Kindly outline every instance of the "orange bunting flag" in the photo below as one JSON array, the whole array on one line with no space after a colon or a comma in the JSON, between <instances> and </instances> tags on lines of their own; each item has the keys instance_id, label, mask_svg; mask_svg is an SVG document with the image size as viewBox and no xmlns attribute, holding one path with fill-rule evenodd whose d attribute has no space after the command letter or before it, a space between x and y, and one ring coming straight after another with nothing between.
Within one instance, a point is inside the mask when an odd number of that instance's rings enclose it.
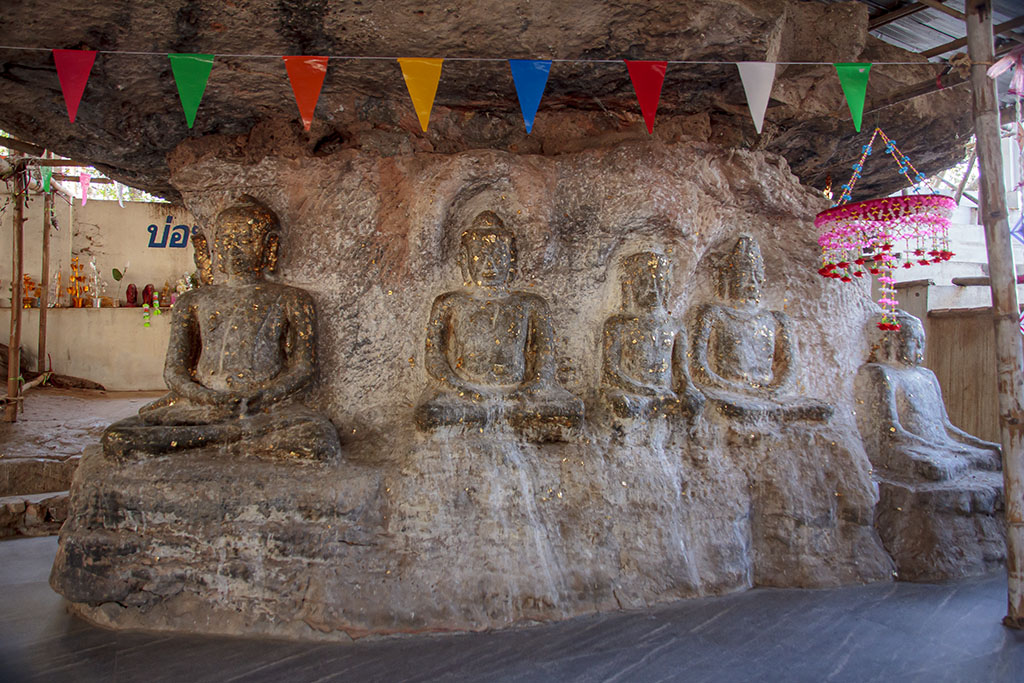
<instances>
[{"instance_id":1,"label":"orange bunting flag","mask_svg":"<svg viewBox=\"0 0 1024 683\"><path fill-rule=\"evenodd\" d=\"M52 53L61 87L64 97L70 121L74 123L79 105L97 53L96 51L60 49L53 49Z\"/></svg>"},{"instance_id":2,"label":"orange bunting flag","mask_svg":"<svg viewBox=\"0 0 1024 683\"><path fill-rule=\"evenodd\" d=\"M315 108L320 94L327 70L328 56L283 56L284 61L305 130L309 132L314 115Z\"/></svg>"},{"instance_id":3,"label":"orange bunting flag","mask_svg":"<svg viewBox=\"0 0 1024 683\"><path fill-rule=\"evenodd\" d=\"M667 61L637 61L625 60L637 96L648 132L653 133L654 121L667 68Z\"/></svg>"},{"instance_id":4,"label":"orange bunting flag","mask_svg":"<svg viewBox=\"0 0 1024 683\"><path fill-rule=\"evenodd\" d=\"M443 59L437 58L428 59L424 58L398 58L405 82L422 129L426 132L441 73Z\"/></svg>"}]
</instances>

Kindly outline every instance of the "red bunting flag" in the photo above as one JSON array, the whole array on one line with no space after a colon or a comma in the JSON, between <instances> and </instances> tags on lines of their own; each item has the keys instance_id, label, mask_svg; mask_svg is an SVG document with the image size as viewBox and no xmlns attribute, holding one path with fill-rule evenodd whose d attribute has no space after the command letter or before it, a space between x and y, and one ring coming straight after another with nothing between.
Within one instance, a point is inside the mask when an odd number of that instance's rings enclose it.
<instances>
[{"instance_id":1,"label":"red bunting flag","mask_svg":"<svg viewBox=\"0 0 1024 683\"><path fill-rule=\"evenodd\" d=\"M305 130L309 132L314 115L316 105L320 94L327 70L328 56L285 56L283 57Z\"/></svg>"},{"instance_id":2,"label":"red bunting flag","mask_svg":"<svg viewBox=\"0 0 1024 683\"><path fill-rule=\"evenodd\" d=\"M667 68L667 61L637 61L625 60L640 106L649 133L653 133L654 121Z\"/></svg>"},{"instance_id":3,"label":"red bunting flag","mask_svg":"<svg viewBox=\"0 0 1024 683\"><path fill-rule=\"evenodd\" d=\"M73 124L92 67L97 53L97 51L58 49L54 49L52 52L68 113L70 120Z\"/></svg>"}]
</instances>

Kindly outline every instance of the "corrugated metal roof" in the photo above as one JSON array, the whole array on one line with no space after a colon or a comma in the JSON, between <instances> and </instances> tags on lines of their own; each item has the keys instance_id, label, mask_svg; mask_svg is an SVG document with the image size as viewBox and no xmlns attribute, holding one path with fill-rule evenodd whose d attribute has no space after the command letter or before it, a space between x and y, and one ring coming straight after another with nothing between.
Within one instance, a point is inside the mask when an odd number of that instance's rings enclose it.
<instances>
[{"instance_id":1,"label":"corrugated metal roof","mask_svg":"<svg viewBox=\"0 0 1024 683\"><path fill-rule=\"evenodd\" d=\"M886 16L897 17L870 30L871 34L886 42L912 52L923 53L967 36L965 22L939 10L922 3L911 0L858 0L869 7L869 15L872 22L883 22ZM997 26L1024 16L1024 0L993 0L993 25ZM997 55L1024 42L1024 25L994 37ZM1011 105L1014 99L1007 94L1011 74L1007 73L998 79L998 90L1002 106ZM958 52L966 52L966 46L950 49L929 58L932 62L944 62ZM965 8L964 0L947 0L942 4L951 9L963 13Z\"/></svg>"}]
</instances>

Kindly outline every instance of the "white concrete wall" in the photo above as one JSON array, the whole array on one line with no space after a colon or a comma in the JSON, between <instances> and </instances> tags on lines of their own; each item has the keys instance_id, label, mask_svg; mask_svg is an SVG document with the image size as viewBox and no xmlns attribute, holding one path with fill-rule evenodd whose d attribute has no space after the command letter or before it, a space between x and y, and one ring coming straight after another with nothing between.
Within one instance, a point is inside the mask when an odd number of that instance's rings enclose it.
<instances>
[{"instance_id":1,"label":"white concrete wall","mask_svg":"<svg viewBox=\"0 0 1024 683\"><path fill-rule=\"evenodd\" d=\"M151 316L151 328L143 327L142 308L52 308L47 310L47 356L54 372L88 379L99 383L109 390L155 390L167 388L162 377L164 359L169 338L170 311L165 311L159 316ZM21 349L33 369L37 368L39 309L23 309ZM0 309L0 333L3 343L8 341L10 326L10 308Z\"/></svg>"},{"instance_id":2,"label":"white concrete wall","mask_svg":"<svg viewBox=\"0 0 1024 683\"><path fill-rule=\"evenodd\" d=\"M185 208L168 204L128 203L122 209L116 201L90 200L85 207L55 197L55 209L58 229L51 233L50 267L51 275L61 266L66 284L72 255L87 267L93 257L102 278L107 284L106 295L113 297L119 289L110 272L131 263L120 290L123 302L127 285L135 282L140 292L146 284L154 284L158 290L194 270L191 234L183 247L170 247L175 225L187 225L190 233L195 221ZM164 388L162 369L168 338L169 311L153 317L150 329L142 326L142 308L98 309L51 308L48 312L47 352L55 372L95 380L111 390L147 390ZM10 327L9 289L11 282L13 209L9 206L0 219L0 340L7 344ZM25 272L39 282L41 274L42 195L32 195L27 206L24 234ZM21 352L36 366L38 335L38 309L23 309ZM168 239L164 247L149 245L162 243L168 215L171 219ZM153 241L149 225L155 234Z\"/></svg>"}]
</instances>

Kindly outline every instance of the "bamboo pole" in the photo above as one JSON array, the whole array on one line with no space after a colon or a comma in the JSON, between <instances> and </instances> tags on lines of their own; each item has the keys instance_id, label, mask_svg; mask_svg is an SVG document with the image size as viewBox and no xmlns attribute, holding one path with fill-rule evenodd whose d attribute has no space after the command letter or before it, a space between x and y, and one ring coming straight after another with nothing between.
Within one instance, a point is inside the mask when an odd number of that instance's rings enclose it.
<instances>
[{"instance_id":1,"label":"bamboo pole","mask_svg":"<svg viewBox=\"0 0 1024 683\"><path fill-rule=\"evenodd\" d=\"M52 193L44 193L42 245L42 268L40 280L41 294L39 300L39 325L37 355L37 372L42 373L46 371L46 361L47 323L49 300L50 243L51 225L51 212L53 204Z\"/></svg>"},{"instance_id":2,"label":"bamboo pole","mask_svg":"<svg viewBox=\"0 0 1024 683\"><path fill-rule=\"evenodd\" d=\"M995 84L985 73L993 58L994 41L990 0L969 0L966 4L968 43L971 71L973 111L980 176L980 196L990 274L1001 434L1007 543L1008 612L1002 623L1013 628L1024 628L1024 407L1024 353L1018 319L1019 312L1003 179L999 117Z\"/></svg>"},{"instance_id":3,"label":"bamboo pole","mask_svg":"<svg viewBox=\"0 0 1024 683\"><path fill-rule=\"evenodd\" d=\"M15 196L12 231L12 260L11 315L9 344L7 390L8 400L5 406L5 422L16 422L19 405L20 348L23 295L22 287L24 270L23 245L24 199L27 191L25 184L25 163L17 163L14 178L14 190Z\"/></svg>"}]
</instances>

